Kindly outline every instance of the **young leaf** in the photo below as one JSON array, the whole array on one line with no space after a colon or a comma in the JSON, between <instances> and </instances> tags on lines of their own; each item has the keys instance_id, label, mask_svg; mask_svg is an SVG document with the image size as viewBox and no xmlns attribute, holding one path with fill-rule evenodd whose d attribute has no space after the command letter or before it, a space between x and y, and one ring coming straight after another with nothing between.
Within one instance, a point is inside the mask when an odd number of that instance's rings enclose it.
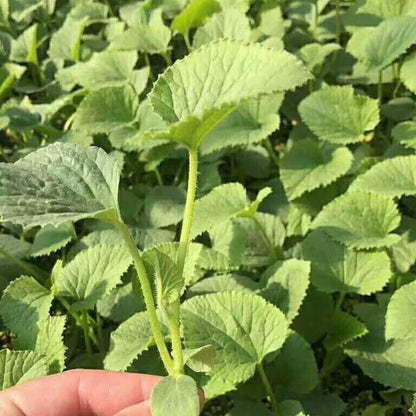
<instances>
[{"instance_id":1,"label":"young leaf","mask_svg":"<svg viewBox=\"0 0 416 416\"><path fill-rule=\"evenodd\" d=\"M122 127L130 125L134 122L138 108L138 97L132 86L126 85L119 87L108 87L93 91L83 100L76 111L73 126L73 130L81 130L85 133L91 133L110 132Z\"/></svg>"},{"instance_id":2,"label":"young leaf","mask_svg":"<svg viewBox=\"0 0 416 416\"><path fill-rule=\"evenodd\" d=\"M335 52L340 50L341 48L338 44L334 43L330 43L323 45L316 43L311 43L304 46L298 51L297 56L304 61L307 67L311 72L315 72L321 68L324 63L326 58L331 55Z\"/></svg>"},{"instance_id":3,"label":"young leaf","mask_svg":"<svg viewBox=\"0 0 416 416\"><path fill-rule=\"evenodd\" d=\"M390 246L399 240L399 235L390 233L400 225L400 214L394 202L390 199L382 195L358 191L351 191L335 199L323 208L311 225L312 229L320 229L324 231L336 240L350 247L358 249L378 248Z\"/></svg>"},{"instance_id":4,"label":"young leaf","mask_svg":"<svg viewBox=\"0 0 416 416\"><path fill-rule=\"evenodd\" d=\"M190 377L182 374L180 375L166 377L155 386L152 392L150 401L152 414L154 416L164 416L168 415L175 416L198 416L200 412L200 407L198 391L196 382Z\"/></svg>"},{"instance_id":5,"label":"young leaf","mask_svg":"<svg viewBox=\"0 0 416 416\"><path fill-rule=\"evenodd\" d=\"M404 16L390 19L384 21L374 28L365 28L355 32L349 42L346 50L361 61L365 63L370 70L379 71L385 68L404 53L411 46L416 43L416 17Z\"/></svg>"},{"instance_id":6,"label":"young leaf","mask_svg":"<svg viewBox=\"0 0 416 416\"><path fill-rule=\"evenodd\" d=\"M235 8L227 8L219 12L214 14L204 25L196 30L193 40L193 47L196 49L212 41L224 38L242 41L248 41L250 36L250 23L245 13Z\"/></svg>"},{"instance_id":7,"label":"young leaf","mask_svg":"<svg viewBox=\"0 0 416 416\"><path fill-rule=\"evenodd\" d=\"M356 179L351 186L351 190L369 191L390 197L400 197L404 195L416 195L416 179L412 173L416 168L416 156L400 156L393 158L384 160L383 162L378 163Z\"/></svg>"},{"instance_id":8,"label":"young leaf","mask_svg":"<svg viewBox=\"0 0 416 416\"><path fill-rule=\"evenodd\" d=\"M59 296L66 297L71 299L71 308L74 310L84 310L93 309L99 299L103 296L108 293L120 282L121 276L125 273L132 262L130 253L125 245L96 245L80 253L69 263L63 268L62 272L58 273L55 283Z\"/></svg>"},{"instance_id":9,"label":"young leaf","mask_svg":"<svg viewBox=\"0 0 416 416\"><path fill-rule=\"evenodd\" d=\"M386 340L397 339L407 339L416 338L416 306L414 302L416 291L416 282L412 282L403 286L394 293L389 303L386 315Z\"/></svg>"},{"instance_id":10,"label":"young leaf","mask_svg":"<svg viewBox=\"0 0 416 416\"><path fill-rule=\"evenodd\" d=\"M181 311L186 347L192 349L205 346L207 338L216 349L218 354L218 362L210 373L210 378L204 389L207 399L232 390L236 384L243 382L250 378L255 372L256 364L260 363L266 355L281 348L287 336L288 324L282 312L258 296L240 291L225 292L194 297L183 304Z\"/></svg>"},{"instance_id":11,"label":"young leaf","mask_svg":"<svg viewBox=\"0 0 416 416\"><path fill-rule=\"evenodd\" d=\"M361 142L365 139L365 133L374 130L380 120L379 116L378 101L363 95L354 95L354 89L350 86L330 86L314 92L304 99L299 106L299 112L303 120L312 131L319 139L328 141L335 144L345 144Z\"/></svg>"},{"instance_id":12,"label":"young leaf","mask_svg":"<svg viewBox=\"0 0 416 416\"><path fill-rule=\"evenodd\" d=\"M291 90L307 81L310 75L297 59L286 52L268 49L258 44L250 44L229 40L222 40L208 44L181 60L177 61L160 76L149 96L155 112L171 125L168 130L149 132L149 137L170 139L192 148L197 148L208 133L231 113L244 100L257 97L262 94L269 94Z\"/></svg>"},{"instance_id":13,"label":"young leaf","mask_svg":"<svg viewBox=\"0 0 416 416\"><path fill-rule=\"evenodd\" d=\"M348 248L341 244L335 241L322 231L316 230L311 233L302 243L302 257L311 262L311 275L312 283L320 290L329 293L335 292L354 293L358 293L362 295L369 295L382 289L388 282L392 276L390 260L388 255L384 252L358 252Z\"/></svg>"},{"instance_id":14,"label":"young leaf","mask_svg":"<svg viewBox=\"0 0 416 416\"><path fill-rule=\"evenodd\" d=\"M287 195L290 200L296 199L306 192L309 192L317 188L326 186L338 179L341 176L347 173L351 166L353 158L352 153L345 147L335 147L326 142L322 143L318 143L310 139L296 141L289 151L285 155L281 162L281 178Z\"/></svg>"},{"instance_id":15,"label":"young leaf","mask_svg":"<svg viewBox=\"0 0 416 416\"><path fill-rule=\"evenodd\" d=\"M34 349L34 351L41 355L45 358L48 370L48 374L53 374L62 372L65 368L65 354L67 349L63 339L63 333L65 328L66 320L65 316L50 316L38 322L39 331Z\"/></svg>"},{"instance_id":16,"label":"young leaf","mask_svg":"<svg viewBox=\"0 0 416 416\"><path fill-rule=\"evenodd\" d=\"M37 324L48 317L53 298L51 292L41 285L32 277L22 276L11 283L4 292L0 302L0 314L7 328L17 334L17 338L14 342L14 346L19 349L34 349L39 330Z\"/></svg>"},{"instance_id":17,"label":"young leaf","mask_svg":"<svg viewBox=\"0 0 416 416\"><path fill-rule=\"evenodd\" d=\"M277 262L272 266L262 275L261 279L265 287L260 293L264 298L279 308L286 316L291 323L298 313L300 307L306 295L309 284L310 263L306 261L295 259L291 259L283 262Z\"/></svg>"},{"instance_id":18,"label":"young leaf","mask_svg":"<svg viewBox=\"0 0 416 416\"><path fill-rule=\"evenodd\" d=\"M0 220L21 224L28 227L51 224L56 226L67 221L77 221L81 219L102 215L115 215L118 211L118 188L120 172L117 163L100 148L60 143L55 143L31 153L13 164L0 163Z\"/></svg>"},{"instance_id":19,"label":"young leaf","mask_svg":"<svg viewBox=\"0 0 416 416\"><path fill-rule=\"evenodd\" d=\"M190 29L197 27L202 25L207 18L213 14L221 10L220 4L215 0L193 0L189 2L189 3L181 13L176 16L171 25L172 29L187 36Z\"/></svg>"},{"instance_id":20,"label":"young leaf","mask_svg":"<svg viewBox=\"0 0 416 416\"><path fill-rule=\"evenodd\" d=\"M324 342L325 347L329 350L342 347L345 344L355 339L366 335L368 331L365 325L355 317L342 311L336 311L333 316L331 324Z\"/></svg>"},{"instance_id":21,"label":"young leaf","mask_svg":"<svg viewBox=\"0 0 416 416\"><path fill-rule=\"evenodd\" d=\"M0 352L0 390L4 390L14 386L17 384L21 383L48 375L45 360L42 356L31 351L13 351L6 349L2 349Z\"/></svg>"},{"instance_id":22,"label":"young leaf","mask_svg":"<svg viewBox=\"0 0 416 416\"><path fill-rule=\"evenodd\" d=\"M130 318L125 321L114 331L111 334L109 351L104 361L104 368L108 370L117 371L125 371L140 354L148 349L153 338L149 320L146 312L140 312L135 314Z\"/></svg>"},{"instance_id":23,"label":"young leaf","mask_svg":"<svg viewBox=\"0 0 416 416\"><path fill-rule=\"evenodd\" d=\"M77 236L72 222L67 222L55 227L50 225L44 227L39 230L34 239L33 244L30 250L30 255L33 257L48 255L64 247Z\"/></svg>"}]
</instances>

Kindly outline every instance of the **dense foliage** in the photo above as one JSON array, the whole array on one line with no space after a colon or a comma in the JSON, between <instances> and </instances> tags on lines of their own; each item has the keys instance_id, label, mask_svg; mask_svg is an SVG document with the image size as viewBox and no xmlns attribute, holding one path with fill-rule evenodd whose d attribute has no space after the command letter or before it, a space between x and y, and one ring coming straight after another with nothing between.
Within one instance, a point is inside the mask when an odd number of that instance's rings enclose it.
<instances>
[{"instance_id":1,"label":"dense foliage","mask_svg":"<svg viewBox=\"0 0 416 416\"><path fill-rule=\"evenodd\" d=\"M252 416L334 416L343 415L388 416L416 413L416 303L416 2L412 0L43 0L0 0L0 221L0 311L3 347L0 351L0 387L4 389L21 382L73 368L95 368L167 375L152 393L153 416L198 416L197 385L204 389L207 400L205 415Z\"/></svg>"}]
</instances>

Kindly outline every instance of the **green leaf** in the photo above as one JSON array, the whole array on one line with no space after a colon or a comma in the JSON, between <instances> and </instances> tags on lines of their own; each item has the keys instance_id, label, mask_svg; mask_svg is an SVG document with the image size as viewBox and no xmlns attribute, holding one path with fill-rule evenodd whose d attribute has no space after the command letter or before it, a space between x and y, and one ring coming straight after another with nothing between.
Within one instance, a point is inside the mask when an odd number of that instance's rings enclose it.
<instances>
[{"instance_id":1,"label":"green leaf","mask_svg":"<svg viewBox=\"0 0 416 416\"><path fill-rule=\"evenodd\" d=\"M157 248L145 252L142 259L146 262L147 269L152 271L155 279L158 303L159 307L164 309L179 299L184 290L185 280L182 272L179 268L175 261L171 259L168 255L158 251Z\"/></svg>"},{"instance_id":2,"label":"green leaf","mask_svg":"<svg viewBox=\"0 0 416 416\"><path fill-rule=\"evenodd\" d=\"M224 38L242 41L248 41L250 36L250 23L245 13L238 9L234 8L226 8L220 12L216 13L201 27L199 27L195 33L193 40L193 47L196 49L212 41Z\"/></svg>"},{"instance_id":3,"label":"green leaf","mask_svg":"<svg viewBox=\"0 0 416 416\"><path fill-rule=\"evenodd\" d=\"M247 207L247 198L245 189L241 184L235 183L230 183L219 186L213 189L210 193L196 201L195 205L194 218L191 234L194 238L204 231L207 231L220 223L236 216Z\"/></svg>"},{"instance_id":4,"label":"green leaf","mask_svg":"<svg viewBox=\"0 0 416 416\"><path fill-rule=\"evenodd\" d=\"M189 30L202 25L208 17L217 12L221 10L220 4L215 0L191 0L182 12L176 16L171 25L172 29L180 33L184 34L188 34Z\"/></svg>"},{"instance_id":5,"label":"green leaf","mask_svg":"<svg viewBox=\"0 0 416 416\"><path fill-rule=\"evenodd\" d=\"M346 147L335 147L326 142L320 143L310 139L296 141L289 151L285 155L281 162L281 178L287 195L290 200L296 199L305 193L320 187L324 187L335 181L341 176L346 174L352 165L353 155Z\"/></svg>"},{"instance_id":6,"label":"green leaf","mask_svg":"<svg viewBox=\"0 0 416 416\"><path fill-rule=\"evenodd\" d=\"M328 333L324 341L325 347L329 350L341 347L347 343L355 339L366 335L368 331L365 325L355 317L342 311L336 310L332 319L331 325L329 328Z\"/></svg>"},{"instance_id":7,"label":"green leaf","mask_svg":"<svg viewBox=\"0 0 416 416\"><path fill-rule=\"evenodd\" d=\"M148 349L153 338L149 320L146 312L140 312L135 314L130 318L125 321L114 331L111 334L109 351L104 361L104 367L106 370L119 371L125 371L140 354Z\"/></svg>"},{"instance_id":8,"label":"green leaf","mask_svg":"<svg viewBox=\"0 0 416 416\"><path fill-rule=\"evenodd\" d=\"M48 373L50 374L59 373L63 371L65 367L65 354L67 349L63 339L63 333L65 328L66 320L66 316L56 316L50 317L42 320L38 323L39 333L34 347L34 351L45 357L46 363L48 367Z\"/></svg>"},{"instance_id":9,"label":"green leaf","mask_svg":"<svg viewBox=\"0 0 416 416\"><path fill-rule=\"evenodd\" d=\"M416 17L402 16L384 21L374 28L366 28L356 31L351 38L346 50L359 60L364 62L370 70L379 71L385 68L406 52L409 47L416 43Z\"/></svg>"},{"instance_id":10,"label":"green leaf","mask_svg":"<svg viewBox=\"0 0 416 416\"><path fill-rule=\"evenodd\" d=\"M38 31L38 25L34 24L24 31L12 44L10 59L17 62L24 62L36 64L38 63L37 49Z\"/></svg>"},{"instance_id":11,"label":"green leaf","mask_svg":"<svg viewBox=\"0 0 416 416\"><path fill-rule=\"evenodd\" d=\"M294 331L291 331L289 336L281 350L271 364L267 368L271 383L281 388L286 392L291 392L297 394L306 394L312 391L317 385L319 381L318 369L314 353L311 347L305 339Z\"/></svg>"},{"instance_id":12,"label":"green leaf","mask_svg":"<svg viewBox=\"0 0 416 416\"><path fill-rule=\"evenodd\" d=\"M33 244L30 250L30 255L33 257L48 255L64 247L76 237L75 229L72 222L67 222L56 227L48 225L40 229L37 233L34 239Z\"/></svg>"},{"instance_id":13,"label":"green leaf","mask_svg":"<svg viewBox=\"0 0 416 416\"><path fill-rule=\"evenodd\" d=\"M75 65L59 70L57 76L58 81L71 79L72 84L77 84L91 91L106 87L112 87L121 85L132 81L133 77L133 72L137 59L137 52L133 51L105 51L94 54L89 61L78 63Z\"/></svg>"},{"instance_id":14,"label":"green leaf","mask_svg":"<svg viewBox=\"0 0 416 416\"><path fill-rule=\"evenodd\" d=\"M408 272L410 268L416 261L416 223L414 219L408 217L404 217L402 222L401 229L404 231L401 235L401 239L390 248L393 261L398 270L402 273Z\"/></svg>"},{"instance_id":15,"label":"green leaf","mask_svg":"<svg viewBox=\"0 0 416 416\"><path fill-rule=\"evenodd\" d=\"M335 241L322 231L317 230L309 234L302 244L302 257L311 262L311 275L312 283L320 290L329 293L335 292L352 293L358 293L362 295L369 295L383 289L392 276L390 260L388 255L384 252L358 252L348 248L341 244Z\"/></svg>"},{"instance_id":16,"label":"green leaf","mask_svg":"<svg viewBox=\"0 0 416 416\"><path fill-rule=\"evenodd\" d=\"M400 156L394 158L388 159L375 165L357 178L351 186L351 190L369 191L390 197L400 197L404 195L416 195L416 179L412 173L416 168L416 156Z\"/></svg>"},{"instance_id":17,"label":"green leaf","mask_svg":"<svg viewBox=\"0 0 416 416\"><path fill-rule=\"evenodd\" d=\"M258 288L258 284L254 281L246 276L235 274L224 274L222 275L216 275L205 278L191 286L187 291L188 297L199 295L205 295L205 294L240 290L248 292L255 292Z\"/></svg>"},{"instance_id":18,"label":"green leaf","mask_svg":"<svg viewBox=\"0 0 416 416\"><path fill-rule=\"evenodd\" d=\"M414 351L414 339L406 339L386 341L384 334L384 324L385 318L383 309L374 304L362 304L357 307L357 311L369 330L369 334L362 338L350 344L345 351L362 370L366 374L378 382L387 386L414 391L416 390L416 361Z\"/></svg>"},{"instance_id":19,"label":"green leaf","mask_svg":"<svg viewBox=\"0 0 416 416\"><path fill-rule=\"evenodd\" d=\"M386 340L397 339L407 339L416 338L416 325L415 327L416 319L416 306L414 302L416 291L416 281L405 285L398 289L393 295L389 303L386 315Z\"/></svg>"},{"instance_id":20,"label":"green leaf","mask_svg":"<svg viewBox=\"0 0 416 416\"><path fill-rule=\"evenodd\" d=\"M312 131L319 139L328 141L335 144L345 144L361 142L365 139L366 133L375 129L380 120L377 100L375 100L363 95L354 95L354 89L350 86L330 86L314 92L302 101L299 107L299 112L303 120Z\"/></svg>"},{"instance_id":21,"label":"green leaf","mask_svg":"<svg viewBox=\"0 0 416 416\"><path fill-rule=\"evenodd\" d=\"M217 354L215 348L211 345L207 345L202 347L190 350L191 349L184 350L184 361L191 370L195 372L207 372L211 371L213 367L217 360Z\"/></svg>"},{"instance_id":22,"label":"green leaf","mask_svg":"<svg viewBox=\"0 0 416 416\"><path fill-rule=\"evenodd\" d=\"M42 226L52 224L56 226L69 220L74 222L86 218L106 214L114 215L118 210L117 200L120 171L117 163L100 148L60 143L55 143L31 153L27 156L13 164L0 163L0 217L2 221L8 221L29 227L38 225Z\"/></svg>"},{"instance_id":23,"label":"green leaf","mask_svg":"<svg viewBox=\"0 0 416 416\"><path fill-rule=\"evenodd\" d=\"M293 400L286 400L281 402L280 402L277 407L276 411L279 416L306 416L306 415L303 410L303 408L300 402Z\"/></svg>"},{"instance_id":24,"label":"green leaf","mask_svg":"<svg viewBox=\"0 0 416 416\"><path fill-rule=\"evenodd\" d=\"M12 282L6 289L0 301L0 314L7 328L17 334L17 338L13 343L16 348L21 349L34 349L39 330L37 324L41 321L48 318L53 297L50 291L41 285L31 277L23 276Z\"/></svg>"},{"instance_id":25,"label":"green leaf","mask_svg":"<svg viewBox=\"0 0 416 416\"><path fill-rule=\"evenodd\" d=\"M260 293L267 300L279 308L286 316L290 323L295 318L304 299L309 285L310 264L306 261L295 259L291 259L283 262L277 262L272 266L262 275L261 280L265 287Z\"/></svg>"},{"instance_id":26,"label":"green leaf","mask_svg":"<svg viewBox=\"0 0 416 416\"><path fill-rule=\"evenodd\" d=\"M412 149L416 149L416 122L409 121L398 124L393 128L391 133L394 139L400 143L407 148Z\"/></svg>"},{"instance_id":27,"label":"green leaf","mask_svg":"<svg viewBox=\"0 0 416 416\"><path fill-rule=\"evenodd\" d=\"M349 247L360 249L377 248L390 246L399 240L399 235L390 233L400 225L400 214L394 202L390 199L382 195L359 191L351 191L335 199L323 208L311 225L312 229L320 229L324 231L339 242L345 244Z\"/></svg>"},{"instance_id":28,"label":"green leaf","mask_svg":"<svg viewBox=\"0 0 416 416\"><path fill-rule=\"evenodd\" d=\"M132 262L131 256L125 245L97 245L81 252L76 256L74 260L67 264L57 276L55 283L59 296L70 298L74 302L70 304L73 310L84 310L93 309L99 299L103 296L111 291L120 281L121 277L127 270Z\"/></svg>"},{"instance_id":29,"label":"green leaf","mask_svg":"<svg viewBox=\"0 0 416 416\"><path fill-rule=\"evenodd\" d=\"M400 77L404 85L412 92L416 94L416 53L415 53L406 58L401 67L400 72Z\"/></svg>"},{"instance_id":30,"label":"green leaf","mask_svg":"<svg viewBox=\"0 0 416 416\"><path fill-rule=\"evenodd\" d=\"M258 97L262 94L271 94L292 89L306 82L310 75L297 59L286 52L268 49L258 44L249 44L231 40L220 40L206 45L181 60L177 61L159 77L149 97L156 113L171 126L165 131L150 131L147 137L164 138L176 141L188 147L197 148L208 133L223 120L245 100Z\"/></svg>"},{"instance_id":31,"label":"green leaf","mask_svg":"<svg viewBox=\"0 0 416 416\"><path fill-rule=\"evenodd\" d=\"M2 349L0 352L0 390L4 390L14 386L17 384L36 379L47 375L47 368L43 357L31 351L11 351L7 349Z\"/></svg>"},{"instance_id":32,"label":"green leaf","mask_svg":"<svg viewBox=\"0 0 416 416\"><path fill-rule=\"evenodd\" d=\"M297 56L304 61L307 67L311 72L315 72L319 70L325 62L326 58L335 52L340 50L341 48L338 44L334 43L330 43L322 45L318 43L311 43L304 46L298 51Z\"/></svg>"},{"instance_id":33,"label":"green leaf","mask_svg":"<svg viewBox=\"0 0 416 416\"><path fill-rule=\"evenodd\" d=\"M169 376L160 381L154 388L152 392L150 401L151 405L151 411L153 416L164 416L168 415L175 416L198 416L200 413L200 408L198 391L196 382L190 377L186 375L178 375L176 376Z\"/></svg>"},{"instance_id":34,"label":"green leaf","mask_svg":"<svg viewBox=\"0 0 416 416\"><path fill-rule=\"evenodd\" d=\"M81 103L76 111L73 126L73 130L81 130L85 133L98 133L103 132L108 133L124 126L131 125L135 120L139 102L137 95L132 86L126 84L125 86L104 88L90 92L87 96Z\"/></svg>"},{"instance_id":35,"label":"green leaf","mask_svg":"<svg viewBox=\"0 0 416 416\"><path fill-rule=\"evenodd\" d=\"M414 416L416 415L416 393L413 397L413 402L412 406L410 410Z\"/></svg>"},{"instance_id":36,"label":"green leaf","mask_svg":"<svg viewBox=\"0 0 416 416\"><path fill-rule=\"evenodd\" d=\"M132 27L114 38L110 44L109 49L118 50L133 50L151 54L162 53L168 51L171 38L171 31L163 22L161 10L157 9L152 12L147 25L143 25L136 27Z\"/></svg>"},{"instance_id":37,"label":"green leaf","mask_svg":"<svg viewBox=\"0 0 416 416\"><path fill-rule=\"evenodd\" d=\"M160 186L154 188L147 193L145 200L145 215L151 225L160 228L171 225L175 225L181 221L183 217L183 213L185 205L186 195L183 190L172 186Z\"/></svg>"},{"instance_id":38,"label":"green leaf","mask_svg":"<svg viewBox=\"0 0 416 416\"><path fill-rule=\"evenodd\" d=\"M287 336L288 324L282 312L258 296L239 291L218 293L194 297L183 304L181 311L185 343L186 347L192 349L204 346L207 339L216 348L218 355L218 362L210 373L210 377L204 388L207 399L232 390L236 385L249 379L255 372L256 364L260 363L266 355L281 348Z\"/></svg>"},{"instance_id":39,"label":"green leaf","mask_svg":"<svg viewBox=\"0 0 416 416\"><path fill-rule=\"evenodd\" d=\"M248 145L258 143L278 129L280 125L280 117L278 113L284 97L280 92L275 94L265 95L255 99L251 99L243 103L224 120L217 125L206 137L201 145L201 153L204 155L226 148Z\"/></svg>"}]
</instances>

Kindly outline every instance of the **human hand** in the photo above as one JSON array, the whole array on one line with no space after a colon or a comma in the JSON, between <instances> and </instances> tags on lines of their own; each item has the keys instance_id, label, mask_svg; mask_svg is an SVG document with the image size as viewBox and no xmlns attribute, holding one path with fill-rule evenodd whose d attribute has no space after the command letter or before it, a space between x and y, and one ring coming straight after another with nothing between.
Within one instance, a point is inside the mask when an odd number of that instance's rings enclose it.
<instances>
[{"instance_id":1,"label":"human hand","mask_svg":"<svg viewBox=\"0 0 416 416\"><path fill-rule=\"evenodd\" d=\"M0 393L0 416L147 416L151 416L149 399L153 388L162 378L157 376L93 370L74 370L17 385Z\"/></svg>"}]
</instances>

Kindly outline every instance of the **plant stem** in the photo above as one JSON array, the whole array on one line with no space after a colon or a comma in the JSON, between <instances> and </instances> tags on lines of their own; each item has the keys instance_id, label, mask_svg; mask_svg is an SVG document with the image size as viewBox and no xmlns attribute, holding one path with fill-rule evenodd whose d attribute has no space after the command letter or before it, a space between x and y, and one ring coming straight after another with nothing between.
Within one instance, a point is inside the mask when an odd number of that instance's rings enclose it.
<instances>
[{"instance_id":1,"label":"plant stem","mask_svg":"<svg viewBox=\"0 0 416 416\"><path fill-rule=\"evenodd\" d=\"M82 320L81 320L84 337L85 344L87 353L90 357L92 354L92 348L90 340L89 331L88 316L86 311L83 311L82 316Z\"/></svg>"},{"instance_id":2,"label":"plant stem","mask_svg":"<svg viewBox=\"0 0 416 416\"><path fill-rule=\"evenodd\" d=\"M193 218L197 184L198 166L198 151L192 148L189 152L189 166L188 183L184 217L180 238L177 262L179 269L183 271L185 262L185 260L190 242L190 235Z\"/></svg>"},{"instance_id":3,"label":"plant stem","mask_svg":"<svg viewBox=\"0 0 416 416\"><path fill-rule=\"evenodd\" d=\"M341 41L341 24L340 5L340 0L335 0L336 14L336 41L339 45Z\"/></svg>"},{"instance_id":4,"label":"plant stem","mask_svg":"<svg viewBox=\"0 0 416 416\"><path fill-rule=\"evenodd\" d=\"M150 323L154 339L163 363L169 374L171 374L173 370L173 363L163 337L156 309L154 302L152 288L143 262L141 258L135 242L132 237L125 223L120 219L114 222L114 223L126 243L132 257L139 278Z\"/></svg>"},{"instance_id":5,"label":"plant stem","mask_svg":"<svg viewBox=\"0 0 416 416\"><path fill-rule=\"evenodd\" d=\"M313 36L316 40L317 39L318 33L319 19L319 15L318 0L314 0L315 6L314 21Z\"/></svg>"},{"instance_id":6,"label":"plant stem","mask_svg":"<svg viewBox=\"0 0 416 416\"><path fill-rule=\"evenodd\" d=\"M268 152L270 157L276 166L277 167L279 167L279 163L280 163L279 159L276 154L275 151L272 146L270 138L269 137L264 140L265 147Z\"/></svg>"},{"instance_id":7,"label":"plant stem","mask_svg":"<svg viewBox=\"0 0 416 416\"><path fill-rule=\"evenodd\" d=\"M262 363L260 363L256 365L258 373L259 373L267 394L270 400L272 409L276 412L277 406L277 399L275 394L274 393L270 383L266 374L263 367Z\"/></svg>"},{"instance_id":8,"label":"plant stem","mask_svg":"<svg viewBox=\"0 0 416 416\"><path fill-rule=\"evenodd\" d=\"M175 375L184 374L184 362L180 329L180 300L173 303L171 309L167 315L168 319L168 324L171 337L172 349L173 356L174 360L174 367L173 371Z\"/></svg>"},{"instance_id":9,"label":"plant stem","mask_svg":"<svg viewBox=\"0 0 416 416\"><path fill-rule=\"evenodd\" d=\"M154 172L159 186L163 186L163 180L159 170L158 167L155 167Z\"/></svg>"},{"instance_id":10,"label":"plant stem","mask_svg":"<svg viewBox=\"0 0 416 416\"><path fill-rule=\"evenodd\" d=\"M383 95L383 73L381 69L378 74L378 99L380 105L382 103Z\"/></svg>"},{"instance_id":11,"label":"plant stem","mask_svg":"<svg viewBox=\"0 0 416 416\"><path fill-rule=\"evenodd\" d=\"M341 292L340 291L339 296L336 303L335 308L336 311L340 309L344 300L346 294L345 292Z\"/></svg>"},{"instance_id":12,"label":"plant stem","mask_svg":"<svg viewBox=\"0 0 416 416\"><path fill-rule=\"evenodd\" d=\"M189 33L187 32L183 35L185 43L187 50L188 54L189 53L193 50L192 49L189 37Z\"/></svg>"}]
</instances>

